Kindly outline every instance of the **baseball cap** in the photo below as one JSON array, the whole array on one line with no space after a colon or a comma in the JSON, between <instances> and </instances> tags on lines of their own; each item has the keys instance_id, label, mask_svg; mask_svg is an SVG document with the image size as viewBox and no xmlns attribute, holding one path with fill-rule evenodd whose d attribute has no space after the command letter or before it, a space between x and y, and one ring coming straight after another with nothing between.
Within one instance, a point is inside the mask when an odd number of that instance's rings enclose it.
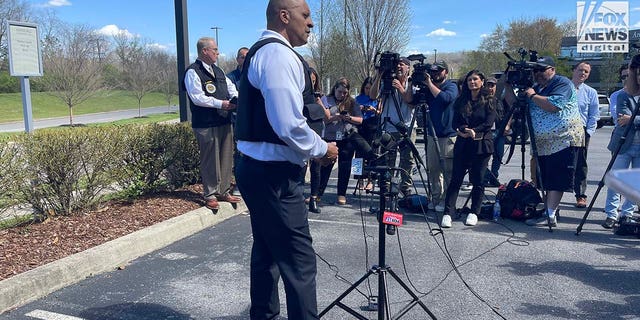
<instances>
[{"instance_id":1,"label":"baseball cap","mask_svg":"<svg viewBox=\"0 0 640 320\"><path fill-rule=\"evenodd\" d=\"M495 84L497 83L497 79L494 77L489 77L486 79L486 83L491 83Z\"/></svg>"},{"instance_id":2,"label":"baseball cap","mask_svg":"<svg viewBox=\"0 0 640 320\"><path fill-rule=\"evenodd\" d=\"M538 59L536 63L536 64L541 67L555 67L555 62L553 58L549 56L544 56L539 58Z\"/></svg>"},{"instance_id":3,"label":"baseball cap","mask_svg":"<svg viewBox=\"0 0 640 320\"><path fill-rule=\"evenodd\" d=\"M430 69L432 71L436 71L443 70L443 69L448 71L448 66L444 60L440 60L431 64Z\"/></svg>"},{"instance_id":4,"label":"baseball cap","mask_svg":"<svg viewBox=\"0 0 640 320\"><path fill-rule=\"evenodd\" d=\"M408 58L404 57L400 57L400 61L398 61L407 65L407 66L411 66L410 60Z\"/></svg>"}]
</instances>

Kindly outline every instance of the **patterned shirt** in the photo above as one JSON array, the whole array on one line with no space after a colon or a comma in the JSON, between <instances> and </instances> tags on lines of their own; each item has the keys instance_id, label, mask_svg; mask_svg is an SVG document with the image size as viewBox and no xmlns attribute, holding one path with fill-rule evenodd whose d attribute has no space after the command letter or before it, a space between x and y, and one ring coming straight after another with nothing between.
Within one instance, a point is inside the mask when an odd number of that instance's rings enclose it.
<instances>
[{"instance_id":1,"label":"patterned shirt","mask_svg":"<svg viewBox=\"0 0 640 320\"><path fill-rule=\"evenodd\" d=\"M533 126L534 137L539 155L544 156L553 154L569 147L579 147L584 146L584 133L583 124L579 112L577 100L577 94L574 85L568 78L559 75L555 75L543 89L538 85L534 85L534 90L539 94L547 97L549 102L559 109L559 111L551 112L545 110L529 100L530 113Z\"/></svg>"}]
</instances>

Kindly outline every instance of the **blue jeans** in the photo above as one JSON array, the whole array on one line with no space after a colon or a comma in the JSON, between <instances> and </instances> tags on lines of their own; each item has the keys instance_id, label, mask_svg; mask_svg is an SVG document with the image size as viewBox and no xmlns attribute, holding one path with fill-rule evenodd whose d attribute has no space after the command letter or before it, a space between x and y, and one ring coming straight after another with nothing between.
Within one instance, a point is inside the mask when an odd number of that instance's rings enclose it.
<instances>
[{"instance_id":1,"label":"blue jeans","mask_svg":"<svg viewBox=\"0 0 640 320\"><path fill-rule=\"evenodd\" d=\"M640 144L633 144L626 152L618 154L612 166L611 170L622 169L628 169L631 165L631 168L640 168ZM618 214L617 211L620 201L620 194L608 187L605 205L605 212L607 217L617 219ZM634 203L626 199L625 200L621 208L621 216L632 216L634 209Z\"/></svg>"},{"instance_id":2,"label":"blue jeans","mask_svg":"<svg viewBox=\"0 0 640 320\"><path fill-rule=\"evenodd\" d=\"M494 151L492 155L491 166L490 170L487 170L484 179L484 183L488 183L492 182L499 183L499 179L498 178L499 174L499 170L501 166L501 162L504 155L505 143L505 135L498 135L498 132L494 130Z\"/></svg>"}]
</instances>

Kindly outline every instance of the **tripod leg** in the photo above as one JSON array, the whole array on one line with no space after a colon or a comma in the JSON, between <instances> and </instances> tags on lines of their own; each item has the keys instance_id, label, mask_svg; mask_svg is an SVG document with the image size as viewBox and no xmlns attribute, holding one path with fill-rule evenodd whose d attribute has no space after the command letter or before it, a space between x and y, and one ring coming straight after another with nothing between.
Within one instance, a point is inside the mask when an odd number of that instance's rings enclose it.
<instances>
[{"instance_id":1,"label":"tripod leg","mask_svg":"<svg viewBox=\"0 0 640 320\"><path fill-rule=\"evenodd\" d=\"M369 319L357 313L356 311L341 303L342 298L343 299L359 286L366 279L373 274L377 272L376 267L372 268L363 276L345 291L328 306L319 314L319 318L320 318L336 305L353 315L357 317L362 320L366 320Z\"/></svg>"},{"instance_id":2,"label":"tripod leg","mask_svg":"<svg viewBox=\"0 0 640 320\"><path fill-rule=\"evenodd\" d=\"M396 281L397 283L401 285L406 292L412 297L412 301L400 310L393 318L398 319L401 317L417 304L432 318L430 319L436 319L436 317L419 298L403 281L392 269L388 268L387 271Z\"/></svg>"}]
</instances>

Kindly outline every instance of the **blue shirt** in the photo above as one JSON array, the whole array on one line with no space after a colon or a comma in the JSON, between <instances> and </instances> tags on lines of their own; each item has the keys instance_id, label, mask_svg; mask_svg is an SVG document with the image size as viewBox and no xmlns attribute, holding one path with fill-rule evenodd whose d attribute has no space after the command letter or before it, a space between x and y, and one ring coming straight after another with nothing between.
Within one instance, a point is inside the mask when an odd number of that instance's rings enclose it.
<instances>
[{"instance_id":1,"label":"blue shirt","mask_svg":"<svg viewBox=\"0 0 640 320\"><path fill-rule=\"evenodd\" d=\"M361 108L361 110L363 110L367 108L368 107L372 107L376 109L377 111L378 106L378 102L376 99L372 99L368 96L364 94L360 94L355 98L356 102ZM363 120L371 118L376 116L376 111L367 110L363 112L362 112Z\"/></svg>"},{"instance_id":2,"label":"blue shirt","mask_svg":"<svg viewBox=\"0 0 640 320\"><path fill-rule=\"evenodd\" d=\"M534 85L534 90L542 96L546 96L549 102L560 110L550 113L529 100L529 105L534 135L539 155L543 156L550 155L572 146L577 147L584 146L584 131L577 103L577 95L574 84L567 78L556 74L543 89L538 85Z\"/></svg>"},{"instance_id":3,"label":"blue shirt","mask_svg":"<svg viewBox=\"0 0 640 320\"><path fill-rule=\"evenodd\" d=\"M580 114L584 127L586 127L586 132L591 136L595 131L597 126L597 122L600 118L599 113L599 106L597 94L597 90L583 83L576 87L577 93L577 98Z\"/></svg>"},{"instance_id":4,"label":"blue shirt","mask_svg":"<svg viewBox=\"0 0 640 320\"><path fill-rule=\"evenodd\" d=\"M327 150L327 143L309 127L303 114L304 103L302 93L305 87L305 70L303 64L293 51L291 47L287 47L279 43L269 43L260 48L251 59L248 69L248 80L254 87L259 89L264 98L267 118L275 133L287 145L274 144L266 142L254 142L238 140L237 149L244 154L260 161L286 161L303 166L311 158L323 157ZM288 41L280 34L270 30L265 30L259 40L271 37L277 38L290 46Z\"/></svg>"},{"instance_id":5,"label":"blue shirt","mask_svg":"<svg viewBox=\"0 0 640 320\"><path fill-rule=\"evenodd\" d=\"M623 90L625 89L620 89L611 94L609 99L610 101L610 113L612 117L612 121L615 125L617 118L618 113L616 108L618 96L625 91Z\"/></svg>"}]
</instances>

